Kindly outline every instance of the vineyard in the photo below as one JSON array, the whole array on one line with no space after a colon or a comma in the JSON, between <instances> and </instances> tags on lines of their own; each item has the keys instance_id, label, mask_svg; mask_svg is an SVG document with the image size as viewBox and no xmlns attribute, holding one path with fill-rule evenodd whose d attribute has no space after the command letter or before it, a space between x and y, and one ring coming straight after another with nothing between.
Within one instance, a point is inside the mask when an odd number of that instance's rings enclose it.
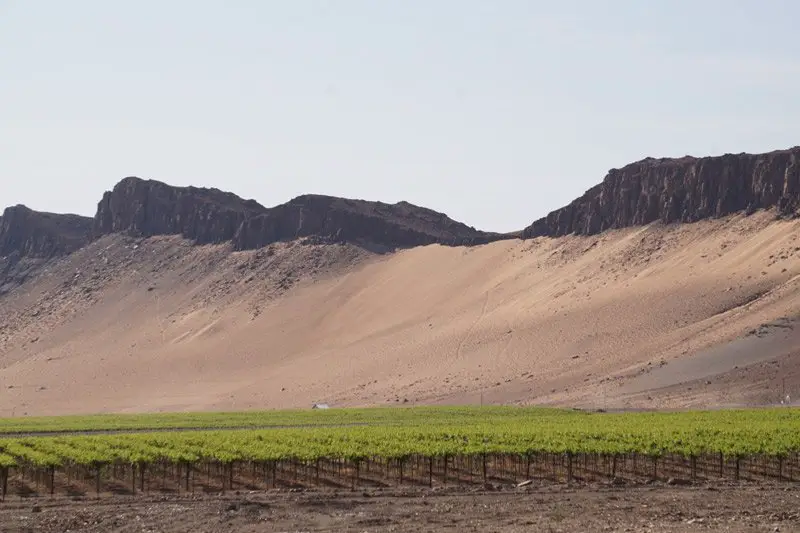
<instances>
[{"instance_id":1,"label":"vineyard","mask_svg":"<svg viewBox=\"0 0 800 533\"><path fill-rule=\"evenodd\" d=\"M90 432L95 431L198 429L261 428L296 426L369 425L459 424L486 421L513 421L545 416L549 418L575 414L571 410L535 408L484 407L479 409L470 407L416 407L412 408L383 408L312 410L284 410L262 411L135 414L84 415L43 417L0 418L0 434L37 433L41 432L58 433Z\"/></svg>"},{"instance_id":2,"label":"vineyard","mask_svg":"<svg viewBox=\"0 0 800 533\"><path fill-rule=\"evenodd\" d=\"M400 485L441 486L458 484L567 483L636 483L656 480L687 483L713 480L800 481L800 411L789 409L670 413L601 414L558 410L502 408L410 408L320 412L296 414L261 414L261 425L269 426L269 415L285 421L290 417L305 427L258 429L236 429L73 435L0 437L0 489L2 497L59 494L133 494L152 491L181 492L207 492L317 486L356 488ZM173 428L195 426L176 424Z\"/></svg>"}]
</instances>

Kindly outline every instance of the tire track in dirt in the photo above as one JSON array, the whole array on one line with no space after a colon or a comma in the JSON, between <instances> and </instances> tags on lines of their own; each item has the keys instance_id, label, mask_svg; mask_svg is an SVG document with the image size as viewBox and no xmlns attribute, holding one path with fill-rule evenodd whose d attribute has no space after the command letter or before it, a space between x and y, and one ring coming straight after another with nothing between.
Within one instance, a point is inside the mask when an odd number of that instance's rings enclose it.
<instances>
[{"instance_id":1,"label":"tire track in dirt","mask_svg":"<svg viewBox=\"0 0 800 533\"><path fill-rule=\"evenodd\" d=\"M484 293L484 300L479 315L474 322L473 322L465 333L457 348L455 356L455 360L460 360L463 353L464 347L471 337L476 328L485 316L489 301L491 288Z\"/></svg>"}]
</instances>

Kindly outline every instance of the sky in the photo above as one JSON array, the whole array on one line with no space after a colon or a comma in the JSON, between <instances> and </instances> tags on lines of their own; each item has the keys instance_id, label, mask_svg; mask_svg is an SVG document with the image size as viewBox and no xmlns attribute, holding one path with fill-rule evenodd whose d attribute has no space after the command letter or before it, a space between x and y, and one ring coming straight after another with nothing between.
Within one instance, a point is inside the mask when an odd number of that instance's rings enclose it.
<instances>
[{"instance_id":1,"label":"sky","mask_svg":"<svg viewBox=\"0 0 800 533\"><path fill-rule=\"evenodd\" d=\"M484 230L513 231L565 204L602 180L608 170L647 157L700 156L785 149L800 143L800 43L796 31L800 3L790 0L562 0L558 1L514 0L216 0L0 0L0 206L22 203L38 210L92 215L103 192L130 175L181 185L217 187L272 207L300 194L315 193L389 202L404 200L431 208Z\"/></svg>"}]
</instances>

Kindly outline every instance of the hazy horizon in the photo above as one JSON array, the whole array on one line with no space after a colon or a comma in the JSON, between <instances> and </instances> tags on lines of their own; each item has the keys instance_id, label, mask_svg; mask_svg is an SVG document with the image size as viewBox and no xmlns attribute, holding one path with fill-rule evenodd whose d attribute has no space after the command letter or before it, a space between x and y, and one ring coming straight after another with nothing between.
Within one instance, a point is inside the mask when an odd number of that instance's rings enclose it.
<instances>
[{"instance_id":1,"label":"hazy horizon","mask_svg":"<svg viewBox=\"0 0 800 533\"><path fill-rule=\"evenodd\" d=\"M469 225L492 231L517 231L600 182L608 170L648 157L676 157L768 152L798 145L795 123L800 122L800 47L792 28L800 6L788 1L617 1L612 8L585 0L558 2L507 0L491 4L479 0L389 3L364 1L242 1L227 4L204 1L115 3L87 0L73 2L0 0L0 127L0 208L21 203L38 210L92 215L103 192L131 174L180 186L214 187L272 206L306 193L396 202L404 200L442 212Z\"/></svg>"}]
</instances>

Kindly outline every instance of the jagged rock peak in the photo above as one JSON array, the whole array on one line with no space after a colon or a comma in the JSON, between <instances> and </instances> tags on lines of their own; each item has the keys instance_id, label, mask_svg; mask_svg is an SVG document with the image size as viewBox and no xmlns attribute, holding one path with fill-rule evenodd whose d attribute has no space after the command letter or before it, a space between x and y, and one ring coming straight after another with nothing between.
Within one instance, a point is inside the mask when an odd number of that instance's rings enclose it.
<instances>
[{"instance_id":1,"label":"jagged rock peak","mask_svg":"<svg viewBox=\"0 0 800 533\"><path fill-rule=\"evenodd\" d=\"M608 229L647 224L653 222L689 222L741 212L752 212L759 209L776 208L781 216L795 216L800 206L800 146L789 149L762 154L726 154L722 156L697 158L689 156L673 159L660 159L648 158L608 172L602 183L590 189L578 199L538 220L523 231L523 238L542 236L560 236L574 233L587 235L601 232Z\"/></svg>"},{"instance_id":2,"label":"jagged rock peak","mask_svg":"<svg viewBox=\"0 0 800 533\"><path fill-rule=\"evenodd\" d=\"M172 186L156 181L127 177L103 195L94 220L94 235L121 232L144 236L179 234L200 244L230 242L239 250L259 248L275 242L303 237L316 237L330 241L343 241L376 245L392 248L438 243L445 244L477 244L506 237L479 231L439 213L404 202L390 204L309 194L297 197L284 204L268 208L252 200L245 200L233 194L214 189Z\"/></svg>"},{"instance_id":3,"label":"jagged rock peak","mask_svg":"<svg viewBox=\"0 0 800 533\"><path fill-rule=\"evenodd\" d=\"M0 257L16 256L23 257L49 258L70 253L88 243L91 237L92 218L70 214L58 214L35 211L23 205L15 205L5 209L0 219Z\"/></svg>"}]
</instances>

